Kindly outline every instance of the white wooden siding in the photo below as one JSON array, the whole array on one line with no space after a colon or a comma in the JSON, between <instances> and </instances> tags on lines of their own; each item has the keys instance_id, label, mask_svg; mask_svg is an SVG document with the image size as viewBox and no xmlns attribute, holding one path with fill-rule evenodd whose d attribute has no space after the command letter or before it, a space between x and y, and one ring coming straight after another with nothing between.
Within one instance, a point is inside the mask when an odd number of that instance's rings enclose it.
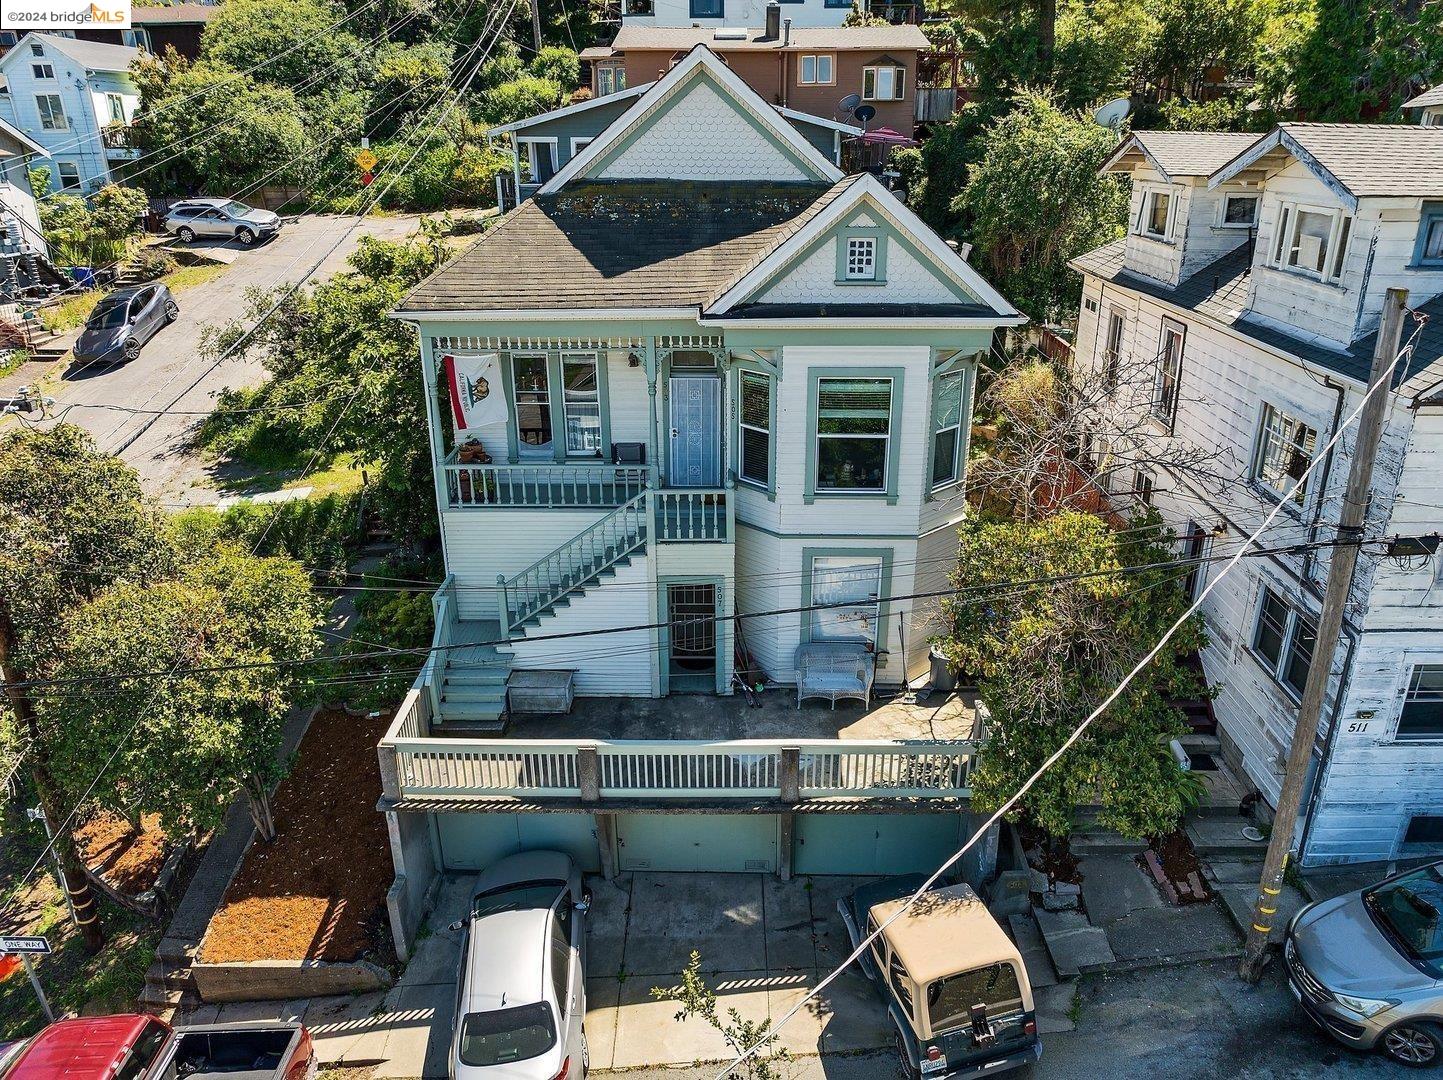
<instances>
[{"instance_id":1,"label":"white wooden siding","mask_svg":"<svg viewBox=\"0 0 1443 1080\"><path fill-rule=\"evenodd\" d=\"M649 443L650 412L645 370L641 365L630 366L630 350L613 350L607 354L607 394L612 442L634 442Z\"/></svg>"},{"instance_id":2,"label":"white wooden siding","mask_svg":"<svg viewBox=\"0 0 1443 1080\"><path fill-rule=\"evenodd\" d=\"M606 514L603 509L547 509L535 510L488 507L444 511L441 516L443 541L447 572L456 575L460 618L469 619L497 619L497 575L514 576Z\"/></svg>"},{"instance_id":3,"label":"white wooden siding","mask_svg":"<svg viewBox=\"0 0 1443 1080\"><path fill-rule=\"evenodd\" d=\"M956 294L931 266L919 260L893 239L887 238L885 284L836 283L837 245L843 241L834 233L826 238L819 248L785 275L772 283L754 299L757 303L893 303L954 304L958 302Z\"/></svg>"}]
</instances>

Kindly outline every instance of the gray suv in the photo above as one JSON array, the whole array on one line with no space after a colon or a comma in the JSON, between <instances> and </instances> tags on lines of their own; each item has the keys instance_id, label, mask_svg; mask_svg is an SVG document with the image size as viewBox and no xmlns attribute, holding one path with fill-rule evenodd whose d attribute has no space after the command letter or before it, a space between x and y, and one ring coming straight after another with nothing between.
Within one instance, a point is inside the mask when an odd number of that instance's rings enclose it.
<instances>
[{"instance_id":1,"label":"gray suv","mask_svg":"<svg viewBox=\"0 0 1443 1080\"><path fill-rule=\"evenodd\" d=\"M1390 877L1374 886L1303 907L1289 924L1284 951L1290 988L1310 1018L1341 1043L1358 1050L1376 1049L1401 1065L1422 1068L1443 1063L1443 865L1442 861Z\"/></svg>"},{"instance_id":2,"label":"gray suv","mask_svg":"<svg viewBox=\"0 0 1443 1080\"><path fill-rule=\"evenodd\" d=\"M165 220L166 229L176 234L182 242L190 243L198 237L210 237L230 239L247 246L276 235L282 227L281 218L272 211L254 208L234 200L215 198L196 198L178 202L170 207Z\"/></svg>"}]
</instances>

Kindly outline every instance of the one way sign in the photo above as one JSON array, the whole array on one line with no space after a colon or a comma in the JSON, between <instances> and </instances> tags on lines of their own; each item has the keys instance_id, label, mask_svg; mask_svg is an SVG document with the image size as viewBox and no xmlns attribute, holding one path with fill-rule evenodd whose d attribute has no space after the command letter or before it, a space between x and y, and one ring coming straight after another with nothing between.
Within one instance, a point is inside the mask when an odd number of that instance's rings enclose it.
<instances>
[{"instance_id":1,"label":"one way sign","mask_svg":"<svg viewBox=\"0 0 1443 1080\"><path fill-rule=\"evenodd\" d=\"M48 954L51 950L48 940L43 937L20 937L0 937L0 954Z\"/></svg>"}]
</instances>

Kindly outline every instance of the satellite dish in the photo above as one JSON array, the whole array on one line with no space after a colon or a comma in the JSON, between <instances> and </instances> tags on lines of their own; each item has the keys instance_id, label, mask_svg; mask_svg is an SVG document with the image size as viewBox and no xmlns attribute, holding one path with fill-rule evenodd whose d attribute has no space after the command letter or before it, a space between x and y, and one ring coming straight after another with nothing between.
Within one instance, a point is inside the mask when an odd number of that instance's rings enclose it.
<instances>
[{"instance_id":1,"label":"satellite dish","mask_svg":"<svg viewBox=\"0 0 1443 1080\"><path fill-rule=\"evenodd\" d=\"M861 105L853 109L853 115L860 123L865 124L875 118L876 114L876 108L870 105Z\"/></svg>"},{"instance_id":2,"label":"satellite dish","mask_svg":"<svg viewBox=\"0 0 1443 1080\"><path fill-rule=\"evenodd\" d=\"M1125 118L1129 115L1132 107L1129 98L1121 98L1111 101L1094 111L1093 115L1096 122L1100 125L1117 131Z\"/></svg>"},{"instance_id":3,"label":"satellite dish","mask_svg":"<svg viewBox=\"0 0 1443 1080\"><path fill-rule=\"evenodd\" d=\"M862 100L859 94L852 93L843 98L839 103L839 110L845 112L850 112L855 109L860 105Z\"/></svg>"}]
</instances>

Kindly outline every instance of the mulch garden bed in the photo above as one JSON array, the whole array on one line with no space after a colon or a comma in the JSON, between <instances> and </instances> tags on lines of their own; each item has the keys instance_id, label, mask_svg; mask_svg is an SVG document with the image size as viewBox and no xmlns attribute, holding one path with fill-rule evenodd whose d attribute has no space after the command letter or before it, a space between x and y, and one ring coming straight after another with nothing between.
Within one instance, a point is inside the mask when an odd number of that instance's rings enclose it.
<instances>
[{"instance_id":1,"label":"mulch garden bed","mask_svg":"<svg viewBox=\"0 0 1443 1080\"><path fill-rule=\"evenodd\" d=\"M202 946L201 961L212 964L265 960L301 960L352 961L377 952L388 940L384 899L394 875L384 818L375 808L382 792L376 746L391 715L354 716L336 707L317 712L301 742L294 770L279 786L274 802L277 836L271 843L253 842L210 925Z\"/></svg>"},{"instance_id":2,"label":"mulch garden bed","mask_svg":"<svg viewBox=\"0 0 1443 1080\"><path fill-rule=\"evenodd\" d=\"M74 832L77 850L85 864L126 896L138 896L156 884L168 853L168 837L161 829L158 813L142 816L140 832L135 833L125 818L102 811Z\"/></svg>"},{"instance_id":3,"label":"mulch garden bed","mask_svg":"<svg viewBox=\"0 0 1443 1080\"><path fill-rule=\"evenodd\" d=\"M1181 829L1165 836L1153 838L1141 858L1144 867L1153 878L1171 903L1179 905L1202 903L1211 899L1212 893L1202 873L1202 866L1188 838Z\"/></svg>"}]
</instances>

